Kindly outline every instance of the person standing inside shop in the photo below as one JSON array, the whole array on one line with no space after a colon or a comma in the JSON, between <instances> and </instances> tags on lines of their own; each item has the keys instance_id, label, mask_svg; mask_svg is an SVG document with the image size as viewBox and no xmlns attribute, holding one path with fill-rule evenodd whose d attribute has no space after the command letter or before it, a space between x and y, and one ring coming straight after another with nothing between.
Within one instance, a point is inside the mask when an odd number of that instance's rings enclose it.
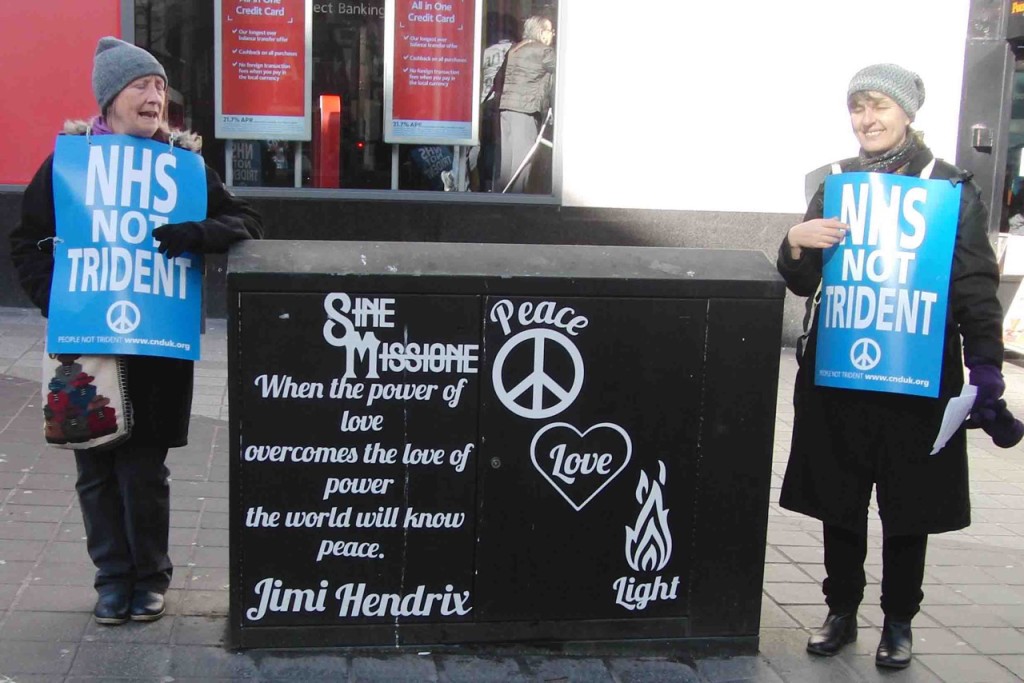
<instances>
[{"instance_id":1,"label":"person standing inside shop","mask_svg":"<svg viewBox=\"0 0 1024 683\"><path fill-rule=\"evenodd\" d=\"M75 485L83 515L89 555L96 567L95 584L98 595L93 614L99 624L114 625L129 621L154 621L164 614L164 596L171 581L172 565L168 552L170 506L168 470L164 463L169 448L186 446L193 388L193 362L154 356L126 356L126 399L132 405L133 427L129 438L108 450L75 450L78 477ZM112 37L103 37L98 43L93 63L92 87L101 114L88 121L70 121L65 124L64 134L100 135L117 134L158 140L199 153L201 139L192 133L169 130L166 121L167 76L161 64L147 51ZM12 257L22 287L45 317L49 313L56 229L51 156L45 160L24 192L21 220L10 235ZM200 221L165 225L152 231L160 252L172 259L185 253L222 253L235 241L262 237L262 218L246 202L230 194L215 171L206 166L207 219Z\"/></svg>"},{"instance_id":2,"label":"person standing inside shop","mask_svg":"<svg viewBox=\"0 0 1024 683\"><path fill-rule=\"evenodd\" d=\"M487 36L495 39L483 51L481 63L481 88L480 145L472 148L469 154L469 169L477 171L477 187L480 191L489 192L493 191L495 172L495 161L500 127L498 106L504 79L503 65L508 52L514 44L516 23L510 15L489 12L487 19Z\"/></svg>"},{"instance_id":3,"label":"person standing inside shop","mask_svg":"<svg viewBox=\"0 0 1024 683\"><path fill-rule=\"evenodd\" d=\"M823 250L846 240L849 226L823 214L824 185L817 190L801 223L790 228L779 249L777 267L792 292L808 298L807 333L797 351L799 365L794 396L795 419L790 456L780 497L781 506L822 520L826 576L822 588L829 611L822 627L813 632L806 647L812 654L830 656L857 638L857 611L864 594L868 502L874 485L883 530L881 604L885 616L875 662L879 667L900 668L910 665L912 654L911 621L920 609L928 534L957 530L971 524L965 430L961 427L937 454L930 455L947 402L962 391L964 362L978 393L967 425L983 428L998 446L1011 447L1022 439L1024 426L1010 414L1003 399L1002 311L995 294L1000 274L987 234L987 212L970 174L935 158L911 125L926 96L922 78L897 64L876 64L860 70L849 83L847 101L853 133L860 145L859 156L833 164L833 172L868 172L948 180L962 187L950 275L939 394L937 398L815 385L815 357L820 354L817 303L822 291Z\"/></svg>"},{"instance_id":4,"label":"person standing inside shop","mask_svg":"<svg viewBox=\"0 0 1024 683\"><path fill-rule=\"evenodd\" d=\"M555 51L551 46L555 33L550 20L540 16L532 16L524 22L523 40L508 50L499 103L500 135L500 153L499 179L495 189L500 192L506 188L534 145L544 118L550 106L550 97L555 66ZM507 191L520 193L530 191L535 158L530 158Z\"/></svg>"}]
</instances>

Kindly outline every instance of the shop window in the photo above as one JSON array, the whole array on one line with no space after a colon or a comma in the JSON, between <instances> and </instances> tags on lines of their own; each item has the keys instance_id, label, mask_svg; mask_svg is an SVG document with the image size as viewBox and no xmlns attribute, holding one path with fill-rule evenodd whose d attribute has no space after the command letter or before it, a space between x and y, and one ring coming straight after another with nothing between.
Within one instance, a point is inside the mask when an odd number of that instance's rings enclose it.
<instances>
[{"instance_id":1,"label":"shop window","mask_svg":"<svg viewBox=\"0 0 1024 683\"><path fill-rule=\"evenodd\" d=\"M274 188L330 188L372 190L412 190L432 192L503 192L551 195L553 119L547 116L554 94L554 73L533 73L554 68L528 49L518 53L530 57L510 70L511 95L496 97L493 86L506 55L522 40L526 19L538 17L529 27L534 37L555 46L558 0L485 0L482 4L479 146L392 145L384 142L385 36L384 0L317 0L312 17L312 112L314 139L307 141L217 139L214 134L215 99L214 66L214 9L209 0L135 0L135 42L153 53L165 65L171 83L173 124L194 130L204 137L204 159L235 186ZM322 122L331 144L317 152L317 128ZM544 109L522 116L523 100L539 93L534 109ZM503 115L498 101L509 103L509 113ZM500 182L503 151L507 176ZM509 176L523 165L518 177L511 184ZM506 119L503 144L501 119Z\"/></svg>"},{"instance_id":2,"label":"shop window","mask_svg":"<svg viewBox=\"0 0 1024 683\"><path fill-rule=\"evenodd\" d=\"M1024 48L1016 48L1017 57L1013 83L1006 172L1004 187L1004 200L999 228L1003 233L1008 231L1018 235L1024 235L1024 170L1022 154L1024 147Z\"/></svg>"},{"instance_id":3,"label":"shop window","mask_svg":"<svg viewBox=\"0 0 1024 683\"><path fill-rule=\"evenodd\" d=\"M1000 215L1000 232L997 243L1000 271L1000 281L998 295L1004 311L1003 340L1007 350L1017 353L1024 353L1024 287L1020 286L1024 278L1024 45L1013 45L1015 61L1004 184L1003 199Z\"/></svg>"}]
</instances>

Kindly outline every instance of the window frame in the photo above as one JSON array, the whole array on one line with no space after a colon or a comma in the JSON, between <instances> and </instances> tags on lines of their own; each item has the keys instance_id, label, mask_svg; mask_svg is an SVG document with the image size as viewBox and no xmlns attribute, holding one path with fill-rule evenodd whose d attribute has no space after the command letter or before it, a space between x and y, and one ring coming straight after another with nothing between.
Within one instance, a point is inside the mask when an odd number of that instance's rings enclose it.
<instances>
[{"instance_id":1,"label":"window frame","mask_svg":"<svg viewBox=\"0 0 1024 683\"><path fill-rule=\"evenodd\" d=\"M489 192L455 192L391 189L304 188L230 186L231 192L242 197L301 200L317 199L338 200L370 200L374 201L391 200L403 202L446 202L463 203L547 205L563 206L563 162L558 133L564 123L564 88L558 88L556 75L554 102L553 141L551 175L552 192L548 195L524 194L508 194ZM557 13L556 74L561 72L566 50L567 39L572 31L567 31L565 26L566 4L571 0L559 0ZM121 0L121 36L135 37L135 0Z\"/></svg>"}]
</instances>

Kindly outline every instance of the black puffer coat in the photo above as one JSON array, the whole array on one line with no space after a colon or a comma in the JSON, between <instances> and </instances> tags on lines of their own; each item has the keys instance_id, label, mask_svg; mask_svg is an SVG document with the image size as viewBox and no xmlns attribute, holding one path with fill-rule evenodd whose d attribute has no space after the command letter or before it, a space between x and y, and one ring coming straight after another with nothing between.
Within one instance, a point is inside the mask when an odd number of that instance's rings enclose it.
<instances>
[{"instance_id":1,"label":"black puffer coat","mask_svg":"<svg viewBox=\"0 0 1024 683\"><path fill-rule=\"evenodd\" d=\"M969 174L938 160L930 177L963 184L952 267L939 396L935 398L819 387L814 382L818 319L814 316L799 362L794 399L795 416L792 446L780 499L781 506L863 534L872 484L876 484L879 509L885 535L935 533L963 528L970 524L970 511L965 429L961 428L938 454L929 456L947 401L963 389L963 355L1000 368L1003 356L1001 307L996 297L999 276L996 260L987 235L987 212ZM783 240L776 265L791 291L800 296L813 297L821 279L822 251L805 248L799 260L792 260L788 240ZM907 175L918 176L933 156L924 148L907 165ZM811 201L804 220L823 217L823 185ZM840 163L844 171L859 170L855 159Z\"/></svg>"},{"instance_id":2,"label":"black puffer coat","mask_svg":"<svg viewBox=\"0 0 1024 683\"><path fill-rule=\"evenodd\" d=\"M133 408L132 443L168 447L184 446L187 441L193 386L193 365L192 361L148 356L126 356L127 392ZM21 220L10 235L12 257L22 287L44 316L48 315L51 282L53 271L53 239L56 233L53 196L51 155L42 164L24 192ZM203 253L222 253L235 241L262 236L262 219L249 204L228 191L215 171L206 166L208 218L198 223L203 233ZM85 133L84 125L72 128L77 132ZM190 136L182 146L189 148Z\"/></svg>"}]
</instances>

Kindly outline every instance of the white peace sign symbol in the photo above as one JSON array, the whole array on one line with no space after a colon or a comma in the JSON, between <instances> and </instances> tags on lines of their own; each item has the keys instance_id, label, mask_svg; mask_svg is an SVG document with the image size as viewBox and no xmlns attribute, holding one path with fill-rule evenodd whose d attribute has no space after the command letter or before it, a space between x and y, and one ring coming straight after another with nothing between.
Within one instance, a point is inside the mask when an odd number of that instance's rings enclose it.
<instances>
[{"instance_id":1,"label":"white peace sign symbol","mask_svg":"<svg viewBox=\"0 0 1024 683\"><path fill-rule=\"evenodd\" d=\"M134 331L139 325L141 321L141 313L138 307L130 301L117 301L110 306L106 314L106 322L109 328L114 332L118 334L128 334Z\"/></svg>"},{"instance_id":2,"label":"white peace sign symbol","mask_svg":"<svg viewBox=\"0 0 1024 683\"><path fill-rule=\"evenodd\" d=\"M864 371L872 369L880 362L882 355L880 347L874 340L867 338L861 338L852 345L850 353L850 359L855 368Z\"/></svg>"},{"instance_id":3,"label":"white peace sign symbol","mask_svg":"<svg viewBox=\"0 0 1024 683\"><path fill-rule=\"evenodd\" d=\"M546 418L560 413L573 402L578 395L583 384L584 374L583 360L577 348L566 336L552 330L536 329L522 331L509 339L496 355L492 372L492 380L495 392L502 404L519 416L535 419ZM511 390L506 390L502 377L502 370L508 355L514 347L529 341L534 343L533 371ZM567 390L544 373L545 349L545 340L554 341L568 353L574 365L574 379L571 387ZM543 397L545 389L557 397L558 401L546 409L543 405ZM532 389L528 407L518 404L516 399Z\"/></svg>"}]
</instances>

